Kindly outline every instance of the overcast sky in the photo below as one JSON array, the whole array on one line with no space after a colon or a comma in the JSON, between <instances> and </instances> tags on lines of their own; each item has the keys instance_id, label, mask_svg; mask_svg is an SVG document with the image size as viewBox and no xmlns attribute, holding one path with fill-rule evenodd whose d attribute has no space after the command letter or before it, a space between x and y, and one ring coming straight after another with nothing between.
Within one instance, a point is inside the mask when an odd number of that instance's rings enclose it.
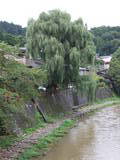
<instances>
[{"instance_id":1,"label":"overcast sky","mask_svg":"<svg viewBox=\"0 0 120 160\"><path fill-rule=\"evenodd\" d=\"M32 17L36 19L42 11L46 11L54 9L60 9L69 13L70 13L73 20L82 17L83 21L87 24L89 28L92 27L104 25L115 26L120 26L120 0L0 0L0 20L4 21L12 22L16 24L19 24L26 27L28 19Z\"/></svg>"}]
</instances>

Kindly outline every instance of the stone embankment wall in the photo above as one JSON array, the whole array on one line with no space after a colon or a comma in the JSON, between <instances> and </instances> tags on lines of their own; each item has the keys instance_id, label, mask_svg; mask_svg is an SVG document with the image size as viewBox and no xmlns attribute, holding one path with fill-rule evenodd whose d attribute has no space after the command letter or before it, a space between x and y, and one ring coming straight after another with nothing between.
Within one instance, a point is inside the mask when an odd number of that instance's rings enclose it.
<instances>
[{"instance_id":1,"label":"stone embankment wall","mask_svg":"<svg viewBox=\"0 0 120 160\"><path fill-rule=\"evenodd\" d=\"M85 95L81 95L80 93L76 93L75 91L71 89L66 89L68 90L63 90L56 93L57 94L50 95L44 92L38 102L40 110L45 114L55 114L59 113L68 112L72 111L72 107L75 106L83 106L89 103L89 98ZM36 123L36 117L35 119L36 114L35 114L37 110L35 105L31 102L27 104L26 104L23 111L22 111L15 113L8 113L9 118L10 116L10 121L11 123L7 129L8 129L8 132L15 132L13 133L18 134L22 133L22 129L30 127L34 127ZM112 91L109 89L102 88L96 91L96 98L99 99L107 98L112 96Z\"/></svg>"},{"instance_id":2,"label":"stone embankment wall","mask_svg":"<svg viewBox=\"0 0 120 160\"><path fill-rule=\"evenodd\" d=\"M51 95L47 94L43 94L43 95L39 101L39 104L40 108L44 111L42 112L49 113L53 113L64 112L62 111L66 112L67 110L67 112L71 111L73 106L83 106L87 104L89 104L89 98L88 96L84 94L84 95L80 93L76 93L74 90L70 89L66 90L64 90L60 91L55 94ZM113 94L111 90L112 89L106 88L101 88L96 91L96 99L102 99L107 98L112 96Z\"/></svg>"}]
</instances>

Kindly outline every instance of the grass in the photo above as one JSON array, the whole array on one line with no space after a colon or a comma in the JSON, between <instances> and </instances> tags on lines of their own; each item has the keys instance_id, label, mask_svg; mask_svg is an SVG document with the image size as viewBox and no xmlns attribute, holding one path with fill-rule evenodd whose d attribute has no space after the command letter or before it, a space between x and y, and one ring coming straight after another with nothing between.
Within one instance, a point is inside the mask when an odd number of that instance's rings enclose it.
<instances>
[{"instance_id":1,"label":"grass","mask_svg":"<svg viewBox=\"0 0 120 160\"><path fill-rule=\"evenodd\" d=\"M119 97L115 95L113 96L108 98L102 99L96 99L95 103L93 104L99 104L110 101L120 101L120 97Z\"/></svg>"},{"instance_id":2,"label":"grass","mask_svg":"<svg viewBox=\"0 0 120 160\"><path fill-rule=\"evenodd\" d=\"M17 142L17 137L13 135L9 135L7 136L0 136L0 147L3 148L7 148L7 147L12 145L16 140Z\"/></svg>"},{"instance_id":3,"label":"grass","mask_svg":"<svg viewBox=\"0 0 120 160\"><path fill-rule=\"evenodd\" d=\"M100 100L96 100L96 102L94 103L94 105L97 105L98 104L98 106L100 106L100 108L103 108L103 107L109 107L109 106L113 106L114 105L120 104L120 97L114 96L114 97L107 98L100 101ZM95 109L99 109L99 107ZM110 101L111 103L109 103ZM103 106L103 107L101 107L101 106ZM102 105L102 104L104 104ZM108 102L108 103L107 103Z\"/></svg>"},{"instance_id":4,"label":"grass","mask_svg":"<svg viewBox=\"0 0 120 160\"><path fill-rule=\"evenodd\" d=\"M46 124L43 120L41 116L37 111L35 117L36 125L33 127L24 129L23 133L24 131L24 134L28 135L33 133L35 131L40 128L44 128L46 125Z\"/></svg>"},{"instance_id":5,"label":"grass","mask_svg":"<svg viewBox=\"0 0 120 160\"><path fill-rule=\"evenodd\" d=\"M31 128L27 128L23 130L23 134L18 136L16 135L10 135L0 136L0 148L8 148L9 147L16 142L18 142L24 139L29 135L36 131L36 130L40 128L44 128L46 124L42 119L39 113L36 113L35 120L36 118L36 125L35 126Z\"/></svg>"},{"instance_id":6,"label":"grass","mask_svg":"<svg viewBox=\"0 0 120 160\"><path fill-rule=\"evenodd\" d=\"M44 128L47 124L48 123L53 123L57 120L59 120L64 117L64 114L54 115L48 115L46 116L47 120L47 123L45 123L39 113L37 112L35 117L36 121L36 125L33 127L24 129L23 132L23 134L18 136L14 135L0 136L0 148L7 148L9 147L16 142L18 142L24 139L29 135L36 131L36 130L40 128Z\"/></svg>"},{"instance_id":7,"label":"grass","mask_svg":"<svg viewBox=\"0 0 120 160\"><path fill-rule=\"evenodd\" d=\"M46 136L42 138L38 139L38 143L37 144L33 144L32 147L31 147L27 149L22 153L18 159L21 160L29 160L34 157L41 156L45 153L43 152L47 152L51 145L52 145L56 142L67 133L68 133L69 129L74 126L75 122L74 120L65 120L62 125L59 125L61 126L57 128L52 131L52 133L51 133Z\"/></svg>"},{"instance_id":8,"label":"grass","mask_svg":"<svg viewBox=\"0 0 120 160\"><path fill-rule=\"evenodd\" d=\"M97 101L91 105L85 106L87 107L83 107L78 111L82 111L86 113L84 114L89 116L90 114L90 116L94 114L95 112L100 111L102 111L100 109L107 107L111 107L109 106L116 107L114 106L119 105L120 107L120 97L114 96L115 97L108 98L101 100L97 99L99 100L95 100Z\"/></svg>"}]
</instances>

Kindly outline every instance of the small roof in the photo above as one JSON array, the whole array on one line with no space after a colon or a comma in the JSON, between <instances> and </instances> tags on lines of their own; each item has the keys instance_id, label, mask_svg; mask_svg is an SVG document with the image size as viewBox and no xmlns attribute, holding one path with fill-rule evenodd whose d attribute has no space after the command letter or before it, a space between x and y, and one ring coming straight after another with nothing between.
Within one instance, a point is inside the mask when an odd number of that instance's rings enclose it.
<instances>
[{"instance_id":1,"label":"small roof","mask_svg":"<svg viewBox=\"0 0 120 160\"><path fill-rule=\"evenodd\" d=\"M101 59L106 63L110 63L110 62L112 58L111 56L106 56Z\"/></svg>"},{"instance_id":2,"label":"small roof","mask_svg":"<svg viewBox=\"0 0 120 160\"><path fill-rule=\"evenodd\" d=\"M26 52L27 48L25 47L21 47L18 49L23 50L25 50Z\"/></svg>"},{"instance_id":3,"label":"small roof","mask_svg":"<svg viewBox=\"0 0 120 160\"><path fill-rule=\"evenodd\" d=\"M111 54L110 56L101 56L96 58L97 60L101 60L105 63L110 63L110 62L112 58Z\"/></svg>"}]
</instances>

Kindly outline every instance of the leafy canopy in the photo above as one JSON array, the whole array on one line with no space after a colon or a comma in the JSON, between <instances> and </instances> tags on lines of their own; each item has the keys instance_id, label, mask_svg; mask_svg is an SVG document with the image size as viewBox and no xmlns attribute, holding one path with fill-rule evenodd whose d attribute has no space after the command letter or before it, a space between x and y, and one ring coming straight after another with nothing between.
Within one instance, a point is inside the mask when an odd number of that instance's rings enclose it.
<instances>
[{"instance_id":1,"label":"leafy canopy","mask_svg":"<svg viewBox=\"0 0 120 160\"><path fill-rule=\"evenodd\" d=\"M33 58L37 58L40 57L45 63L45 64L47 71L48 78L48 82L50 85L55 84L63 84L67 85L72 82L76 82L78 78L79 74L79 66L82 66L83 64L87 64L87 65L92 63L94 55L95 55L95 50L94 46L91 42L92 37L86 26L83 23L82 19L79 19L75 21L71 21L71 17L68 13L64 12L62 12L59 10L53 10L46 13L44 12L40 14L39 18L36 20L32 20L34 19L29 20L27 30L27 44L28 52Z\"/></svg>"},{"instance_id":2,"label":"leafy canopy","mask_svg":"<svg viewBox=\"0 0 120 160\"><path fill-rule=\"evenodd\" d=\"M118 50L113 54L112 59L110 65L109 73L114 80L116 81L119 86L120 86L120 48L118 48Z\"/></svg>"},{"instance_id":3,"label":"leafy canopy","mask_svg":"<svg viewBox=\"0 0 120 160\"><path fill-rule=\"evenodd\" d=\"M118 26L114 27L104 26L100 26L102 27L97 27L93 28L89 31L91 31L92 34L93 32L94 37L94 41L97 49L97 53L101 55L101 56L105 55L109 55L112 54L119 48L120 44L120 27Z\"/></svg>"},{"instance_id":4,"label":"leafy canopy","mask_svg":"<svg viewBox=\"0 0 120 160\"><path fill-rule=\"evenodd\" d=\"M110 75L113 81L113 84L115 92L119 95L120 95L120 48L118 48L116 52L113 54L112 59L110 65L109 71L109 75Z\"/></svg>"}]
</instances>

